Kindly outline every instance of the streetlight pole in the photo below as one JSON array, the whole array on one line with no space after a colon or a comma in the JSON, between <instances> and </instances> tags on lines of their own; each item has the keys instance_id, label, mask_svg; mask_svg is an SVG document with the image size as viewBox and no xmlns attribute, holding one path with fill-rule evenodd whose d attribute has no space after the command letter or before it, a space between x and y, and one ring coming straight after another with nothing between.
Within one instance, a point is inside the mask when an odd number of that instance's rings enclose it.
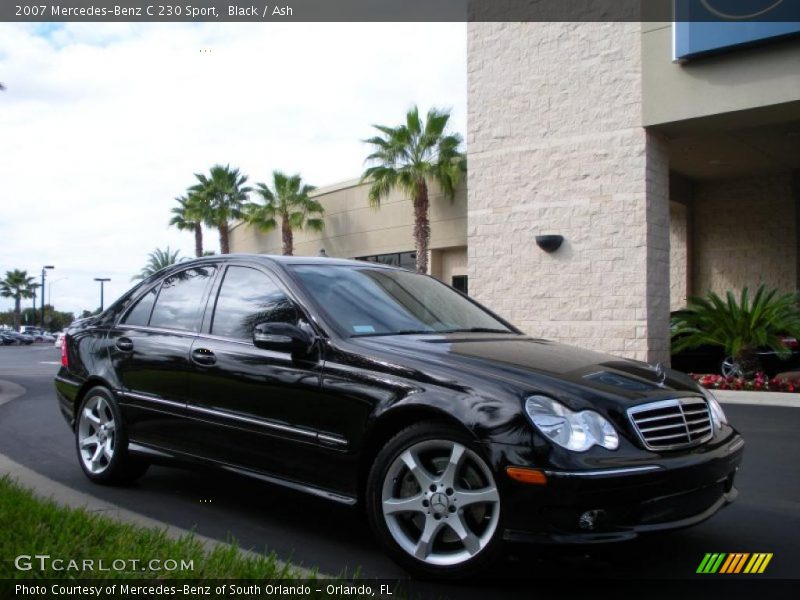
<instances>
[{"instance_id":1,"label":"streetlight pole","mask_svg":"<svg viewBox=\"0 0 800 600\"><path fill-rule=\"evenodd\" d=\"M46 272L48 269L51 270L55 268L53 265L46 265L42 267L41 280L41 320L41 328L44 329L45 325L45 284Z\"/></svg>"},{"instance_id":2,"label":"streetlight pole","mask_svg":"<svg viewBox=\"0 0 800 600\"><path fill-rule=\"evenodd\" d=\"M94 281L100 282L100 291L101 307L100 306L101 313L104 309L104 283L112 280L109 278L94 278Z\"/></svg>"},{"instance_id":3,"label":"streetlight pole","mask_svg":"<svg viewBox=\"0 0 800 600\"><path fill-rule=\"evenodd\" d=\"M37 283L32 285L31 284L32 300L31 325L35 325L36 319L36 298L37 296L36 291L41 285Z\"/></svg>"}]
</instances>

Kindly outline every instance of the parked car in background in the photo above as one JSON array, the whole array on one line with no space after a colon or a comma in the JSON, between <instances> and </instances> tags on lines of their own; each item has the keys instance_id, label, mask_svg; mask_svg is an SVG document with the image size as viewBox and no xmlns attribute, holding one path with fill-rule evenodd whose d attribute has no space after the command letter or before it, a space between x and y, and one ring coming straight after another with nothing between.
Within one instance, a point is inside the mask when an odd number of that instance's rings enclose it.
<instances>
[{"instance_id":1,"label":"parked car in background","mask_svg":"<svg viewBox=\"0 0 800 600\"><path fill-rule=\"evenodd\" d=\"M741 368L733 358L725 355L723 348L719 346L705 345L692 349L688 349L671 356L671 364L672 368L685 373L708 374L720 374L724 376L741 377L742 373ZM783 372L796 371L800 370L800 343L796 338L787 336L780 336L784 344L791 349L791 356L784 360L778 357L773 349L767 348L760 348L757 353L762 369L768 377L773 377Z\"/></svg>"},{"instance_id":2,"label":"parked car in background","mask_svg":"<svg viewBox=\"0 0 800 600\"><path fill-rule=\"evenodd\" d=\"M19 333L15 332L10 332L6 334L14 339L15 343L21 345L28 345L33 344L34 340L32 336Z\"/></svg>"},{"instance_id":3,"label":"parked car in background","mask_svg":"<svg viewBox=\"0 0 800 600\"><path fill-rule=\"evenodd\" d=\"M11 345L17 343L16 339L11 335L11 332L5 331L0 331L0 344L5 345Z\"/></svg>"},{"instance_id":4,"label":"parked car in background","mask_svg":"<svg viewBox=\"0 0 800 600\"><path fill-rule=\"evenodd\" d=\"M432 277L385 265L336 259L254 255L222 255L180 263L147 278L102 313L69 327L55 384L58 404L74 435L77 461L88 478L95 483L125 483L142 476L151 462L194 463L280 485L346 505L362 504L373 532L388 553L409 571L427 577L458 578L472 575L498 557L505 539L518 542L594 543L628 540L649 532L687 527L705 520L737 497L735 479L745 445L711 392L676 371L530 337L484 307Z\"/></svg>"}]
</instances>

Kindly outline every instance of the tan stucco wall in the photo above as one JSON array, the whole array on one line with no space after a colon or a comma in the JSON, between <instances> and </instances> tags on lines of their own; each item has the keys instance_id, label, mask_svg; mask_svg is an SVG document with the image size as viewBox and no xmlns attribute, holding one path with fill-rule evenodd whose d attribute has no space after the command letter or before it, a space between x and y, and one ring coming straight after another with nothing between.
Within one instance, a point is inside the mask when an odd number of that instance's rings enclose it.
<instances>
[{"instance_id":1,"label":"tan stucco wall","mask_svg":"<svg viewBox=\"0 0 800 600\"><path fill-rule=\"evenodd\" d=\"M451 286L452 283L452 276L468 275L467 258L467 251L466 247L457 247L438 250L432 252L430 268L430 274Z\"/></svg>"},{"instance_id":2,"label":"tan stucco wall","mask_svg":"<svg viewBox=\"0 0 800 600\"><path fill-rule=\"evenodd\" d=\"M676 202L670 202L670 310L673 311L686 307L688 289L688 210L686 205Z\"/></svg>"},{"instance_id":3,"label":"tan stucco wall","mask_svg":"<svg viewBox=\"0 0 800 600\"><path fill-rule=\"evenodd\" d=\"M750 48L729 50L714 56L699 57L682 64L672 62L672 23L645 23L642 36L642 58L644 67L642 80L643 98L643 124L648 126L763 107L770 107L792 102L794 114L800 109L800 40L795 39L768 43ZM742 120L756 117L741 115Z\"/></svg>"},{"instance_id":4,"label":"tan stucco wall","mask_svg":"<svg viewBox=\"0 0 800 600\"><path fill-rule=\"evenodd\" d=\"M668 172L665 147L661 140L641 127L641 23L469 23L468 28L468 233L470 293L531 334L641 359L668 361L669 265ZM563 247L553 254L546 254L535 245L535 235L552 233L565 236Z\"/></svg>"},{"instance_id":5,"label":"tan stucco wall","mask_svg":"<svg viewBox=\"0 0 800 600\"><path fill-rule=\"evenodd\" d=\"M402 192L396 191L382 201L379 209L370 208L368 200L368 186L355 180L316 190L313 195L325 206L325 230L321 232L296 231L294 237L294 255L317 255L322 247L332 257L354 257L414 250L412 204ZM466 246L467 208L465 187L463 183L457 190L454 201L449 200L433 185L430 190L431 249L462 247ZM273 254L281 254L281 239L279 229L263 234L244 224L239 224L231 230L231 248L233 252L251 252Z\"/></svg>"},{"instance_id":6,"label":"tan stucco wall","mask_svg":"<svg viewBox=\"0 0 800 600\"><path fill-rule=\"evenodd\" d=\"M797 250L796 210L793 196L791 174L779 176L722 181L696 182L692 205L693 215L692 289L694 294L704 295L709 289L721 294L730 289L739 292L745 286L755 289L762 282L785 291L795 291L798 285L796 272Z\"/></svg>"}]
</instances>

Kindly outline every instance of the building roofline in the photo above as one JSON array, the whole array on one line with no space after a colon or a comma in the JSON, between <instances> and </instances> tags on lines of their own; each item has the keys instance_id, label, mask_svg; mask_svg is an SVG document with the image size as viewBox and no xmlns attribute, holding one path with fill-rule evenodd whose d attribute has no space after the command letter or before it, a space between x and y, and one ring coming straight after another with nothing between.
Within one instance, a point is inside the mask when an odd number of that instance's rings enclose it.
<instances>
[{"instance_id":1,"label":"building roofline","mask_svg":"<svg viewBox=\"0 0 800 600\"><path fill-rule=\"evenodd\" d=\"M362 178L353 178L319 187L314 190L310 193L310 196L315 197L324 195L345 189L359 187L362 183Z\"/></svg>"}]
</instances>

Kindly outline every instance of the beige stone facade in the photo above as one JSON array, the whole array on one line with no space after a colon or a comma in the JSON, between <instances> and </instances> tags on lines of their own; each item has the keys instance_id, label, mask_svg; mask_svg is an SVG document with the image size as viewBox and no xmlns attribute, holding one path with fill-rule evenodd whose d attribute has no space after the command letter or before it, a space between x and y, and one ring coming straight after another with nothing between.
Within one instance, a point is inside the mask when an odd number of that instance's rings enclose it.
<instances>
[{"instance_id":1,"label":"beige stone facade","mask_svg":"<svg viewBox=\"0 0 800 600\"><path fill-rule=\"evenodd\" d=\"M471 23L468 28L469 125L468 244L470 287L476 298L493 307L528 333L640 359L668 360L669 240L668 166L663 141L641 127L641 31L638 23ZM562 249L547 255L535 245L537 234L561 234L565 239Z\"/></svg>"},{"instance_id":2,"label":"beige stone facade","mask_svg":"<svg viewBox=\"0 0 800 600\"><path fill-rule=\"evenodd\" d=\"M689 275L689 254L690 250L689 227L690 211L686 205L676 202L670 202L670 310L674 311L685 307L690 288Z\"/></svg>"},{"instance_id":3,"label":"beige stone facade","mask_svg":"<svg viewBox=\"0 0 800 600\"><path fill-rule=\"evenodd\" d=\"M797 207L792 190L792 177L788 175L705 182L696 184L693 201L693 238L692 291L696 294L703 294L710 290L721 294L730 289L737 291L748 285L752 290L761 283L785 292L798 290L797 271Z\"/></svg>"}]
</instances>

